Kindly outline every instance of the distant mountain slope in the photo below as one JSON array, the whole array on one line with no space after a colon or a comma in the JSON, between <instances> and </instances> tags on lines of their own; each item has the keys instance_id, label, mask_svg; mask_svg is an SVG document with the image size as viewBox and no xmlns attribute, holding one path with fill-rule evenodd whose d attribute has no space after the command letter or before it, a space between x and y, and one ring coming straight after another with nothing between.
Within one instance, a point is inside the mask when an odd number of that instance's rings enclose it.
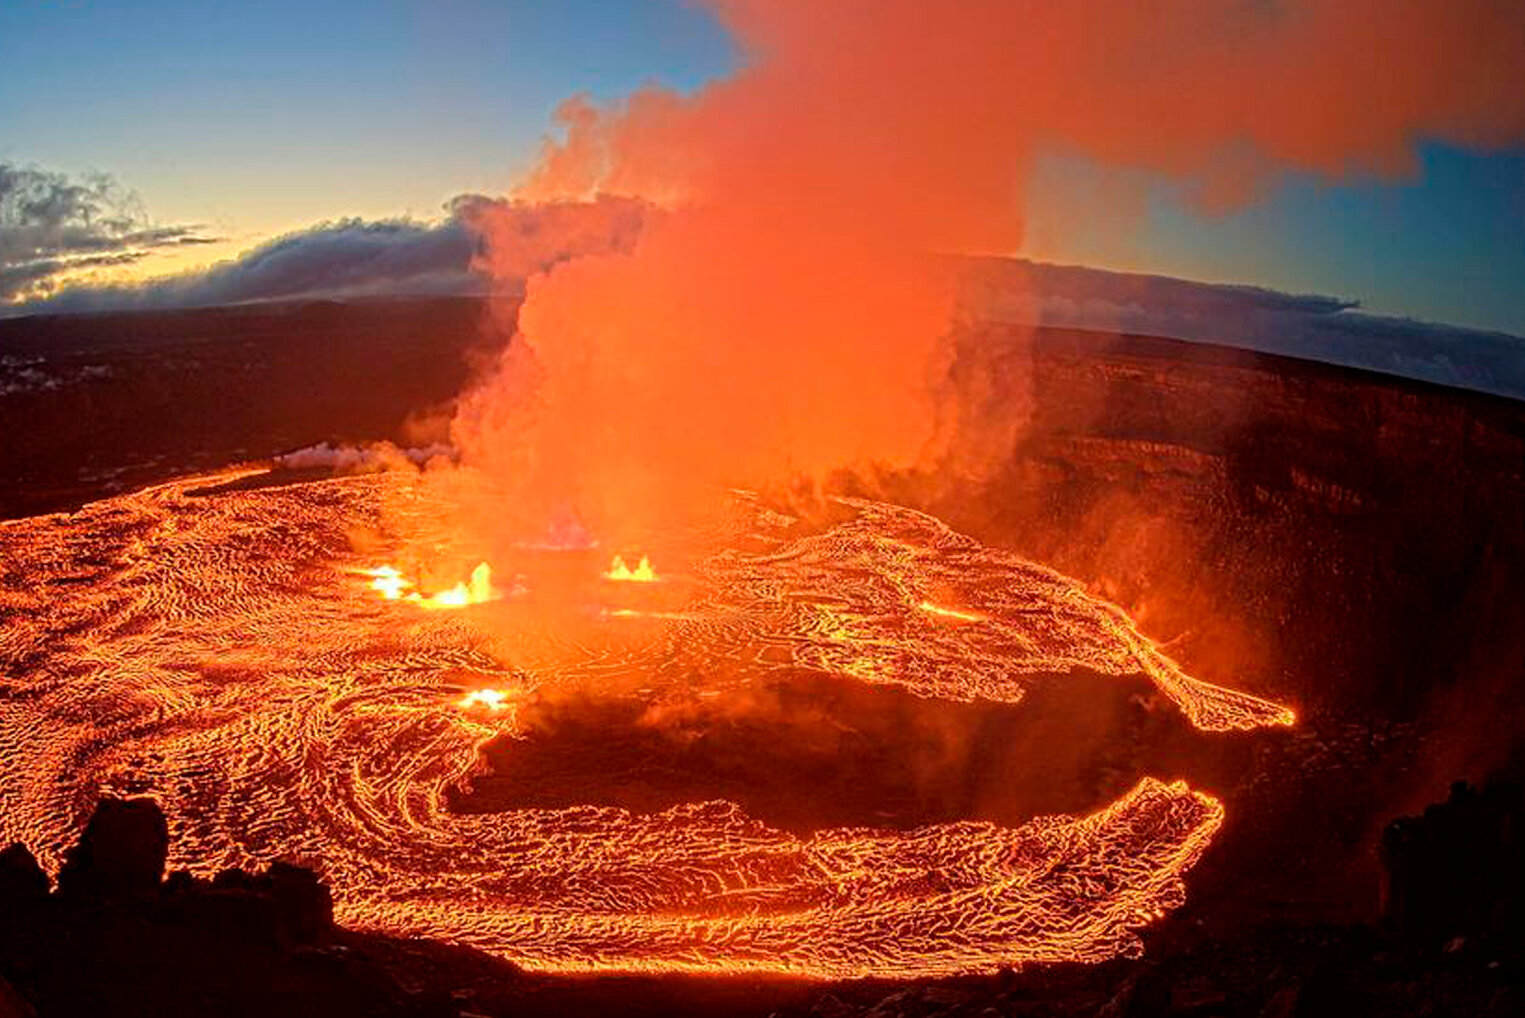
<instances>
[{"instance_id":1,"label":"distant mountain slope","mask_svg":"<svg viewBox=\"0 0 1525 1018\"><path fill-rule=\"evenodd\" d=\"M656 210L640 202L611 198L534 207L467 194L451 203L449 216L439 222L342 220L278 237L234 259L197 272L131 284L81 284L24 305L0 305L0 320L40 313L152 311L323 299L496 296L518 299L529 276L571 258L632 248ZM973 319L1160 336L1241 348L1366 369L1525 399L1525 339L1503 334L1361 313L1354 302L1329 296L1289 294L1253 286L1204 283L1166 277L1033 262L1014 258L953 256L963 280L962 312ZM490 281L472 269L478 231L486 221L514 241L502 249L501 276ZM759 280L761 288L788 282Z\"/></svg>"},{"instance_id":2,"label":"distant mountain slope","mask_svg":"<svg viewBox=\"0 0 1525 1018\"><path fill-rule=\"evenodd\" d=\"M1290 294L1258 287L1202 283L1166 277L1031 262L1018 259L972 258L964 275L963 311L971 317L1006 322L1159 336L1251 350L1352 367L1525 399L1525 339L1511 335L1361 313L1355 303L1325 296Z\"/></svg>"}]
</instances>

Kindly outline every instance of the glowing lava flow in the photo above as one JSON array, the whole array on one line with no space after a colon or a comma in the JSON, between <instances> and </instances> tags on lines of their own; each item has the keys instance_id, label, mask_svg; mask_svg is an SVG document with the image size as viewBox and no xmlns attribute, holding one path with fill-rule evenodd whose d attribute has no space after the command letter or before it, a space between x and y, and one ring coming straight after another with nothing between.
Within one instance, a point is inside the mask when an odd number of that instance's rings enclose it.
<instances>
[{"instance_id":1,"label":"glowing lava flow","mask_svg":"<svg viewBox=\"0 0 1525 1018\"><path fill-rule=\"evenodd\" d=\"M90 505L79 512L0 524L0 843L22 840L52 869L101 794L154 794L170 819L172 866L204 874L281 859L318 866L335 894L337 919L351 927L469 944L535 968L784 972L817 977L940 975L1042 961L1097 961L1141 950L1136 931L1183 901L1185 875L1222 824L1223 806L1202 792L1145 777L1112 804L1083 816L1045 816L1011 826L969 821L895 830L843 827L796 835L767 826L730 801L691 802L648 814L592 805L466 814L449 809L450 795L482 772L485 741L517 733L519 699L562 689L647 697L657 707L695 688L749 690L806 676L898 686L921 696L1014 705L1033 687L1087 675L1146 676L1204 730L1290 723L1285 708L1187 677L1117 610L1059 574L979 544L921 513L873 502L843 502L852 519L816 533L742 498L737 534L694 562L691 594L644 619L615 619L594 603L582 623L617 635L540 631L476 613L413 611L429 602L397 570L371 570L373 590L353 579L367 568L348 538L358 528L382 534L400 518L419 528L442 515L421 485L398 473L191 495L227 476L194 478ZM465 604L493 593L485 566L464 587ZM422 533L391 534L399 550Z\"/></svg>"}]
</instances>

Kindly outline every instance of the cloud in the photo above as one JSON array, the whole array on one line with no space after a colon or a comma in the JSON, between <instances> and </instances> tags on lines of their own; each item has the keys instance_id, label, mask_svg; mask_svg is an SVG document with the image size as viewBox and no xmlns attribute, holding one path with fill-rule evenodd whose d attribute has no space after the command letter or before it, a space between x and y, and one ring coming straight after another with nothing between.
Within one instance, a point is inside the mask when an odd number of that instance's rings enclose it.
<instances>
[{"instance_id":1,"label":"cloud","mask_svg":"<svg viewBox=\"0 0 1525 1018\"><path fill-rule=\"evenodd\" d=\"M120 187L110 176L95 174L77 176L0 161L0 304L54 293L63 277L82 270L128 264L141 260L158 249L213 242L195 225L153 225L141 210L136 196Z\"/></svg>"},{"instance_id":2,"label":"cloud","mask_svg":"<svg viewBox=\"0 0 1525 1018\"><path fill-rule=\"evenodd\" d=\"M455 199L450 207L475 236L492 235L493 243L478 250L472 266L495 280L507 280L517 288L530 277L575 258L629 252L648 223L658 215L656 208L642 200L604 195L589 201L520 202L469 195Z\"/></svg>"},{"instance_id":3,"label":"cloud","mask_svg":"<svg viewBox=\"0 0 1525 1018\"><path fill-rule=\"evenodd\" d=\"M9 309L18 313L176 308L266 300L409 295L484 295L490 290L518 295L526 278L585 255L629 251L657 211L641 201L617 198L529 204L468 194L452 199L441 222L341 220L283 236L206 270L138 284L74 285ZM965 317L1161 336L1219 344L1355 367L1525 398L1525 340L1513 336L1362 313L1357 302L1340 298L1001 258L959 258L960 310ZM10 228L0 232L0 294L26 292L67 269L124 264L141 258L142 248L198 241L181 227L153 227L123 216L114 232L96 213L91 230L79 228L80 210L98 193L88 185L45 174L56 186L43 189L28 212L33 234L53 237L53 256L38 255L36 242L22 242Z\"/></svg>"},{"instance_id":4,"label":"cloud","mask_svg":"<svg viewBox=\"0 0 1525 1018\"><path fill-rule=\"evenodd\" d=\"M612 198L531 206L477 195L461 195L446 204L447 217L434 223L405 219L377 220L345 219L321 224L273 239L234 259L194 272L132 284L78 284L20 306L27 313L213 306L264 300L515 292L525 278L570 258L625 249L639 232L650 208L636 200ZM476 239L489 224L506 241L492 250L495 270L491 280L473 270L485 255Z\"/></svg>"}]
</instances>

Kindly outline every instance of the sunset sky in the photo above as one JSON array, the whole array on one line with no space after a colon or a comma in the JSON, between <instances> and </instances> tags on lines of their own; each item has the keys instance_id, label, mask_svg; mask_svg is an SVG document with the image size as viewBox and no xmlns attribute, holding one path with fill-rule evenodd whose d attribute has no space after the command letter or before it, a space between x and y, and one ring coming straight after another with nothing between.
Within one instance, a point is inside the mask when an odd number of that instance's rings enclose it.
<instances>
[{"instance_id":1,"label":"sunset sky","mask_svg":"<svg viewBox=\"0 0 1525 1018\"><path fill-rule=\"evenodd\" d=\"M710 15L676 0L472 0L209 3L190 0L11 0L0 7L0 162L74 174L99 170L139 197L144 215L155 224L195 224L212 243L166 249L118 271L139 277L224 259L272 237L339 217L437 219L446 200L463 192L503 193L534 160L557 103L574 92L612 99L650 80L688 91L729 72L742 57ZM1416 163L1396 179L1327 181L1297 174L1228 212L1196 209L1162 181L1140 175L1121 182L1088 163L1055 154L1037 175L1026 254L1047 260L1321 293L1359 300L1371 311L1521 333L1525 324L1525 152L1482 153L1416 140Z\"/></svg>"}]
</instances>

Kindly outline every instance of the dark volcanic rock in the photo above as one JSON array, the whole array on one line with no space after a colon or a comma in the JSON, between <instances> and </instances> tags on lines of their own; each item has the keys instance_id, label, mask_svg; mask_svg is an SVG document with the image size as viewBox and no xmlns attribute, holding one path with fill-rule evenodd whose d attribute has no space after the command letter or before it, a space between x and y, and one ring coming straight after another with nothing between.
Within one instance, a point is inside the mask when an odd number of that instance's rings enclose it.
<instances>
[{"instance_id":1,"label":"dark volcanic rock","mask_svg":"<svg viewBox=\"0 0 1525 1018\"><path fill-rule=\"evenodd\" d=\"M312 871L276 861L264 875L282 921L294 939L311 941L333 930L333 903L331 893Z\"/></svg>"},{"instance_id":2,"label":"dark volcanic rock","mask_svg":"<svg viewBox=\"0 0 1525 1018\"><path fill-rule=\"evenodd\" d=\"M286 943L312 943L333 931L333 904L331 894L312 871L277 861L265 873L256 875L234 869L220 872L212 883L212 890L227 896L243 896L268 906L269 918L278 937Z\"/></svg>"},{"instance_id":3,"label":"dark volcanic rock","mask_svg":"<svg viewBox=\"0 0 1525 1018\"><path fill-rule=\"evenodd\" d=\"M0 1018L34 1018L35 1012L25 999L4 979L0 977Z\"/></svg>"},{"instance_id":4,"label":"dark volcanic rock","mask_svg":"<svg viewBox=\"0 0 1525 1018\"><path fill-rule=\"evenodd\" d=\"M1294 729L1181 744L1177 759L1163 768L1219 795L1231 819L1189 880L1192 903L1217 905L1215 920L1252 923L1273 915L1339 923L1375 920L1381 875L1375 844L1386 822L1437 798L1458 776L1482 781L1525 745L1525 404L1324 366L1156 339L989 327L963 338L959 360L974 382L991 385L989 414L973 419L990 435L1007 426L1017 436L978 493L961 483L940 492L941 477L891 493L893 500L927 506L956 528L1065 572L1120 606L1191 675L1283 703L1298 711Z\"/></svg>"},{"instance_id":5,"label":"dark volcanic rock","mask_svg":"<svg viewBox=\"0 0 1525 1018\"><path fill-rule=\"evenodd\" d=\"M69 851L59 873L58 884L59 893L68 896L111 897L149 894L157 889L162 879L168 850L168 827L160 806L151 799L108 800L98 805L77 845Z\"/></svg>"},{"instance_id":6,"label":"dark volcanic rock","mask_svg":"<svg viewBox=\"0 0 1525 1018\"><path fill-rule=\"evenodd\" d=\"M0 404L0 518L73 507L93 497L233 462L262 458L320 441L390 440L409 445L416 437L407 421L453 399L469 381L475 350L502 341L483 322L512 320L512 308L468 298L430 298L414 300L321 301L151 312L36 316L0 320L0 357L33 365L40 384L12 388Z\"/></svg>"},{"instance_id":7,"label":"dark volcanic rock","mask_svg":"<svg viewBox=\"0 0 1525 1018\"><path fill-rule=\"evenodd\" d=\"M9 917L33 911L45 901L51 886L49 879L32 854L23 844L12 844L0 852L0 922L6 921Z\"/></svg>"},{"instance_id":8,"label":"dark volcanic rock","mask_svg":"<svg viewBox=\"0 0 1525 1018\"><path fill-rule=\"evenodd\" d=\"M331 894L312 872L279 861L257 875L229 869L210 882L179 871L161 883L167 848L167 825L155 802L103 800L63 864L57 893L48 894L48 880L26 848L14 845L0 854L0 1018L35 1013L39 1015L218 1016L322 1015L328 1018L455 1016L446 989L437 985L422 993L403 988L395 977L396 965L378 962L375 949L353 950L334 927ZM17 1006L7 1010L9 989Z\"/></svg>"},{"instance_id":9,"label":"dark volcanic rock","mask_svg":"<svg viewBox=\"0 0 1525 1018\"><path fill-rule=\"evenodd\" d=\"M1385 829L1380 847L1386 873L1384 917L1404 936L1434 945L1477 936L1519 934L1525 927L1525 795L1517 784L1492 784L1481 789L1457 781L1445 803L1429 806L1421 816L1399 818Z\"/></svg>"},{"instance_id":10,"label":"dark volcanic rock","mask_svg":"<svg viewBox=\"0 0 1525 1018\"><path fill-rule=\"evenodd\" d=\"M1153 969L1144 968L1125 981L1114 996L1098 1014L1098 1018L1158 1018L1171 1012L1172 994L1169 982Z\"/></svg>"}]
</instances>

